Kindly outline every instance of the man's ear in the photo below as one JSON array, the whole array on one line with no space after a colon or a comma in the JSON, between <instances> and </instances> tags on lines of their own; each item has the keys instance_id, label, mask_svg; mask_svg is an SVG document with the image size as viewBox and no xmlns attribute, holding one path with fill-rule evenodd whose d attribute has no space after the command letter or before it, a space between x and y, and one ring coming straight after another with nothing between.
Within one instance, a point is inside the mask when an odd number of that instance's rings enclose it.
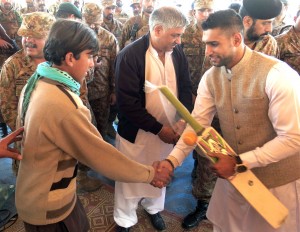
<instances>
[{"instance_id":1,"label":"man's ear","mask_svg":"<svg viewBox=\"0 0 300 232\"><path fill-rule=\"evenodd\" d=\"M241 33L235 33L233 36L233 45L236 47L238 47L241 43L243 41L243 37Z\"/></svg>"},{"instance_id":2,"label":"man's ear","mask_svg":"<svg viewBox=\"0 0 300 232\"><path fill-rule=\"evenodd\" d=\"M75 58L72 52L68 52L65 56L65 62L67 65L68 66L73 67L74 62Z\"/></svg>"},{"instance_id":3,"label":"man's ear","mask_svg":"<svg viewBox=\"0 0 300 232\"><path fill-rule=\"evenodd\" d=\"M253 23L253 19L249 16L245 16L243 19L243 23L245 28L247 28L251 27Z\"/></svg>"},{"instance_id":4,"label":"man's ear","mask_svg":"<svg viewBox=\"0 0 300 232\"><path fill-rule=\"evenodd\" d=\"M156 37L160 36L161 32L162 34L163 28L161 25L157 25L155 27L154 25L154 30L155 36L158 36Z\"/></svg>"}]
</instances>

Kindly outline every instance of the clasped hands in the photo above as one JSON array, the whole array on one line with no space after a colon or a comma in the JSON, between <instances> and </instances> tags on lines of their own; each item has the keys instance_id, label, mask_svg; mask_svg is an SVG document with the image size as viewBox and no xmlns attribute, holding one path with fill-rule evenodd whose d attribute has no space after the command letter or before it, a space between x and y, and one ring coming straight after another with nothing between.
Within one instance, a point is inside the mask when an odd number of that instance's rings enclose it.
<instances>
[{"instance_id":1,"label":"clasped hands","mask_svg":"<svg viewBox=\"0 0 300 232\"><path fill-rule=\"evenodd\" d=\"M171 164L167 161L165 160L161 160L163 161L155 161L152 165L155 170L155 175L151 183L149 183L155 187L162 188L166 186L172 180L174 169Z\"/></svg>"}]
</instances>

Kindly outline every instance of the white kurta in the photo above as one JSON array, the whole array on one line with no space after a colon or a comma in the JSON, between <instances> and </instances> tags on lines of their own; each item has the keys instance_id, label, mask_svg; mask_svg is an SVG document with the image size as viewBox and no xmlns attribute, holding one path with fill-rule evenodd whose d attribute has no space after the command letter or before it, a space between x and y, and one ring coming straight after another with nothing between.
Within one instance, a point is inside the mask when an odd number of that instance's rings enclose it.
<instances>
[{"instance_id":1,"label":"white kurta","mask_svg":"<svg viewBox=\"0 0 300 232\"><path fill-rule=\"evenodd\" d=\"M262 167L285 158L289 155L292 155L299 151L300 137L300 78L296 72L290 68L287 64L280 62L271 69L267 77L265 91L270 101L268 115L277 134L275 138L267 143L263 146L239 155L243 161L251 168L258 167ZM286 231L300 232L300 179L282 186L271 189L271 192L289 209L289 215L283 226L276 230L267 224L262 218L233 187L228 181L218 178L209 206L207 214L208 219L215 225L214 231L231 232L251 232L255 231L262 232L288 232ZM213 96L211 94L206 83L206 79L207 75L204 75L199 85L195 106L193 111L193 115L198 122L205 126L209 126L212 118L216 112ZM170 155L174 156L181 164L192 148L185 145L180 139L175 148ZM282 96L282 90L288 90L289 94ZM276 172L273 177L276 178Z\"/></svg>"},{"instance_id":2,"label":"white kurta","mask_svg":"<svg viewBox=\"0 0 300 232\"><path fill-rule=\"evenodd\" d=\"M130 158L141 163L150 165L155 161L162 160L169 154L173 147L173 145L164 143L158 136L140 129L137 134L137 136L134 144L119 136L116 138L116 148ZM145 75L145 79L156 85L167 85L176 96L177 92L176 76L171 54L171 52L165 53L165 65L161 62L155 49L150 45L146 53ZM126 199L143 197L154 198L161 196L162 190L147 184L124 183L116 182L116 189L121 189ZM146 108L148 112L164 125L170 125L168 118L164 112L162 103L160 98L159 91L154 91L146 94ZM175 111L173 116L175 118Z\"/></svg>"}]
</instances>

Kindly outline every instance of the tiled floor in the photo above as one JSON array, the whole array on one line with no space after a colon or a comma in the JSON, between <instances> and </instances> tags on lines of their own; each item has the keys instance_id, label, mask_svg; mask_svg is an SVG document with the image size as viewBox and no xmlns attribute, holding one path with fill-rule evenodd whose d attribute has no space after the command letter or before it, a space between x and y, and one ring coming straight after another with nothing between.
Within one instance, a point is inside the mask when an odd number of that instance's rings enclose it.
<instances>
[{"instance_id":1,"label":"tiled floor","mask_svg":"<svg viewBox=\"0 0 300 232\"><path fill-rule=\"evenodd\" d=\"M165 206L166 210L177 214L178 215L183 217L189 213L194 209L196 205L196 201L191 194L191 176L190 174L193 167L193 159L190 155L185 161L182 166L176 169L172 183L167 187L167 190ZM12 170L12 165L11 167L12 160L6 158L4 159L0 159L0 184L15 184L15 175ZM114 182L97 173L93 171L90 171L89 175L100 179L104 182L113 186ZM110 140L111 144L114 142Z\"/></svg>"}]
</instances>

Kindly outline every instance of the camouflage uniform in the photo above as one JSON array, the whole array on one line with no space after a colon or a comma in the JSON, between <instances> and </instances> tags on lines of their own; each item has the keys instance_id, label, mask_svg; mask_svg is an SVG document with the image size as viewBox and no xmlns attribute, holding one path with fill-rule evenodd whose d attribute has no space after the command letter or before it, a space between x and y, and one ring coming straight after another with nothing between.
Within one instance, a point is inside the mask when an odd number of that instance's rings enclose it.
<instances>
[{"instance_id":1,"label":"camouflage uniform","mask_svg":"<svg viewBox=\"0 0 300 232\"><path fill-rule=\"evenodd\" d=\"M136 16L132 17L123 25L122 36L120 44L120 49L122 49L128 44L141 37L149 32L149 27L148 23L149 21L149 17L143 14L142 16ZM138 27L137 28L136 31L137 32L132 34L134 26Z\"/></svg>"},{"instance_id":2,"label":"camouflage uniform","mask_svg":"<svg viewBox=\"0 0 300 232\"><path fill-rule=\"evenodd\" d=\"M280 52L279 59L285 62L290 65L293 69L297 71L300 76L300 39L295 31L294 27L292 27L286 34L282 34L276 37L275 38L277 42L279 49Z\"/></svg>"},{"instance_id":3,"label":"camouflage uniform","mask_svg":"<svg viewBox=\"0 0 300 232\"><path fill-rule=\"evenodd\" d=\"M187 27L187 28L182 36L182 41L183 49L188 61L191 76L192 84L192 94L197 97L197 91L199 83L203 74L211 65L208 59L206 61L207 68L204 71L205 51L205 43L202 42L202 37L203 33L202 28L195 24ZM204 202L209 202L215 183L216 178L215 174L211 170L210 165L210 161L205 157L193 152L193 156L196 161L195 177L193 182L193 186L192 193L197 200L201 200Z\"/></svg>"},{"instance_id":4,"label":"camouflage uniform","mask_svg":"<svg viewBox=\"0 0 300 232\"><path fill-rule=\"evenodd\" d=\"M119 50L117 41L113 34L101 27L98 27L98 37L100 44L99 58L100 56L102 64L100 68L95 68L94 73L94 77L93 81L88 84L88 98L96 118L97 128L103 137L106 133L106 128L108 121L110 105L110 98L111 94L115 93L114 66L114 61Z\"/></svg>"},{"instance_id":5,"label":"camouflage uniform","mask_svg":"<svg viewBox=\"0 0 300 232\"><path fill-rule=\"evenodd\" d=\"M36 65L29 56L27 56L22 49L9 58L4 64L0 76L0 100L1 98L0 104L1 112L5 121L12 130L16 130L17 108L19 99L21 92L27 81L35 71L37 66Z\"/></svg>"},{"instance_id":6,"label":"camouflage uniform","mask_svg":"<svg viewBox=\"0 0 300 232\"><path fill-rule=\"evenodd\" d=\"M288 24L283 21L280 24L275 27L274 25L271 35L272 33L272 36L276 36L284 33L290 29L291 26L292 28L292 24Z\"/></svg>"},{"instance_id":7,"label":"camouflage uniform","mask_svg":"<svg viewBox=\"0 0 300 232\"><path fill-rule=\"evenodd\" d=\"M17 107L20 94L29 77L33 74L36 68L36 65L32 59L28 55L27 57L23 50L21 50L15 54L8 59L4 64L1 71L0 78L0 100L1 98L0 106L3 117L5 121L12 130L16 130ZM46 38L55 19L54 17L46 13L38 12L24 15L23 21L18 31L19 36L39 38Z\"/></svg>"},{"instance_id":8,"label":"camouflage uniform","mask_svg":"<svg viewBox=\"0 0 300 232\"><path fill-rule=\"evenodd\" d=\"M263 53L267 55L272 56L278 58L279 56L279 49L276 41L274 37L270 35L267 35L263 37L263 39L259 41L254 43L254 45L250 47L252 50Z\"/></svg>"},{"instance_id":9,"label":"camouflage uniform","mask_svg":"<svg viewBox=\"0 0 300 232\"><path fill-rule=\"evenodd\" d=\"M123 10L120 12L116 12L114 16L114 18L118 20L123 24L129 19L129 15L125 12Z\"/></svg>"},{"instance_id":10,"label":"camouflage uniform","mask_svg":"<svg viewBox=\"0 0 300 232\"><path fill-rule=\"evenodd\" d=\"M196 96L199 83L201 79L202 75L201 76L202 70L202 65L204 61L205 53L205 43L202 42L202 37L203 33L202 28L201 28L196 24L187 27L184 33L181 38L183 49L188 61L190 72L192 83L192 92L194 96Z\"/></svg>"},{"instance_id":11,"label":"camouflage uniform","mask_svg":"<svg viewBox=\"0 0 300 232\"><path fill-rule=\"evenodd\" d=\"M22 15L30 13L36 12L35 6L34 8L33 6L31 7L22 8L20 11L21 16Z\"/></svg>"},{"instance_id":12,"label":"camouflage uniform","mask_svg":"<svg viewBox=\"0 0 300 232\"><path fill-rule=\"evenodd\" d=\"M7 35L16 42L19 48L23 47L22 46L21 37L17 35L17 32L22 22L22 18L20 16L18 12L13 9L9 11L4 13L4 12L0 6L0 23L5 30ZM1 49L0 52L0 69L7 58L13 54L6 50L8 49Z\"/></svg>"},{"instance_id":13,"label":"camouflage uniform","mask_svg":"<svg viewBox=\"0 0 300 232\"><path fill-rule=\"evenodd\" d=\"M119 21L113 18L111 22L105 19L103 21L101 25L102 27L110 32L115 36L118 41L119 45L121 41L121 40L123 24Z\"/></svg>"},{"instance_id":14,"label":"camouflage uniform","mask_svg":"<svg viewBox=\"0 0 300 232\"><path fill-rule=\"evenodd\" d=\"M107 123L108 121L110 105L110 97L115 91L114 65L114 61L119 50L118 44L117 40L113 34L101 27L99 21L101 20L102 12L101 7L94 3L86 3L83 8L83 16L87 24L96 31L100 45L100 49L98 55L102 63L100 67L95 67L94 72L94 76L93 80L88 85L88 98L91 106L95 115L98 130L102 136L105 136Z\"/></svg>"}]
</instances>

